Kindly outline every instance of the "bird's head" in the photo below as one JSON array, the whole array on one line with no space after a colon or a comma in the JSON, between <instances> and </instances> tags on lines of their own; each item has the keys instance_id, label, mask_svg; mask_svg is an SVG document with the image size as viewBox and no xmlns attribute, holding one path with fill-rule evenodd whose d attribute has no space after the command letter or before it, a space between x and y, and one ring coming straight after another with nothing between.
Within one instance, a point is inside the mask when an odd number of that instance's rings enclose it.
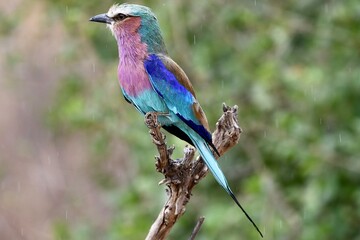
<instances>
[{"instance_id":1,"label":"bird's head","mask_svg":"<svg viewBox=\"0 0 360 240\"><path fill-rule=\"evenodd\" d=\"M126 4L116 4L111 7L107 13L97 15L91 18L90 17L90 21L104 23L106 23L118 42L124 41L125 36L129 37L134 34L139 34L141 38L141 42L147 44L147 49L149 53L166 53L166 49L161 33L157 19L153 12L147 7L135 4Z\"/></svg>"}]
</instances>

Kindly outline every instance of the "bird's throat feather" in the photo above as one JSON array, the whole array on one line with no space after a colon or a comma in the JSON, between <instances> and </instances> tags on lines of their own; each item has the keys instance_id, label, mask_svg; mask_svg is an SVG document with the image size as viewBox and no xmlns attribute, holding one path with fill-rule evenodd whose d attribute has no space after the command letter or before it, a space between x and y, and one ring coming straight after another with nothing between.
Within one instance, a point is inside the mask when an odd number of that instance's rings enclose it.
<instances>
[{"instance_id":1,"label":"bird's throat feather","mask_svg":"<svg viewBox=\"0 0 360 240\"><path fill-rule=\"evenodd\" d=\"M120 85L125 92L131 97L135 97L144 91L152 88L147 74L143 63L148 56L146 43L142 43L140 34L137 31L142 20L135 18L120 26L114 26L115 30L114 33L116 38L118 42L119 54L118 77Z\"/></svg>"}]
</instances>

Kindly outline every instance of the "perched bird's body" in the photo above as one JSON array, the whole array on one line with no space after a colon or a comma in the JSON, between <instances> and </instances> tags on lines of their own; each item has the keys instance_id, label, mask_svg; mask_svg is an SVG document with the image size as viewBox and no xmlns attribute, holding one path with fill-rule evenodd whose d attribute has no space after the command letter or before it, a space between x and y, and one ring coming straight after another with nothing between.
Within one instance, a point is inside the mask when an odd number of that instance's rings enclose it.
<instances>
[{"instance_id":1,"label":"perched bird's body","mask_svg":"<svg viewBox=\"0 0 360 240\"><path fill-rule=\"evenodd\" d=\"M199 150L200 154L217 181L229 194L243 211L247 217L261 234L257 227L239 203L230 188L224 175L219 167L211 149L218 153L212 142L208 124L206 117L201 107L195 97L195 93L191 84L188 78L184 72L172 59L168 57L166 49L157 20L149 8L143 6L132 4L122 4L111 7L108 13L97 15L89 20L93 21L107 23L107 24L117 41L119 54L118 77L122 92L126 100L130 103L134 105L137 110L143 114L150 112L154 112L158 113L158 120L164 129L195 146Z\"/></svg>"}]
</instances>

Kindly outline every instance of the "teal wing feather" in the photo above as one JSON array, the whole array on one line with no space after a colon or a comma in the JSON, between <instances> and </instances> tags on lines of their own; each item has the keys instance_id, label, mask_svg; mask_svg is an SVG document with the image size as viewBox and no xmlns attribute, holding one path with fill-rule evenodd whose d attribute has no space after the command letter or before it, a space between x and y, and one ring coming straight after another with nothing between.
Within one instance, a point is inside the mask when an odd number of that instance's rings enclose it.
<instances>
[{"instance_id":1,"label":"teal wing feather","mask_svg":"<svg viewBox=\"0 0 360 240\"><path fill-rule=\"evenodd\" d=\"M144 64L152 85L157 93L163 98L168 108L180 118L184 122L202 137L211 147L215 149L212 143L212 139L210 134L207 120L205 115L195 97L194 91L190 82L181 68L171 59L163 55L151 54Z\"/></svg>"}]
</instances>

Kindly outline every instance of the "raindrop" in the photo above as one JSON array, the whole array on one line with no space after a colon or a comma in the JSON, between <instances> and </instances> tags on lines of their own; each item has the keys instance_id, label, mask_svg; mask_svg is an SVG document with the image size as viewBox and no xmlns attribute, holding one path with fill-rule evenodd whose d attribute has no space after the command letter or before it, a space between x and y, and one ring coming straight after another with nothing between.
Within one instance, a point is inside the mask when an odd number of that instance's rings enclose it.
<instances>
[{"instance_id":1,"label":"raindrop","mask_svg":"<svg viewBox=\"0 0 360 240\"><path fill-rule=\"evenodd\" d=\"M68 210L65 210L65 219L68 220Z\"/></svg>"},{"instance_id":2,"label":"raindrop","mask_svg":"<svg viewBox=\"0 0 360 240\"><path fill-rule=\"evenodd\" d=\"M339 134L339 141L341 144L342 140L342 136L340 132Z\"/></svg>"},{"instance_id":3,"label":"raindrop","mask_svg":"<svg viewBox=\"0 0 360 240\"><path fill-rule=\"evenodd\" d=\"M95 65L96 64L92 63L92 69L94 73L96 72Z\"/></svg>"},{"instance_id":4,"label":"raindrop","mask_svg":"<svg viewBox=\"0 0 360 240\"><path fill-rule=\"evenodd\" d=\"M268 137L267 136L267 132L265 130L263 136L264 134L264 138Z\"/></svg>"},{"instance_id":5,"label":"raindrop","mask_svg":"<svg viewBox=\"0 0 360 240\"><path fill-rule=\"evenodd\" d=\"M257 6L257 0L254 0L254 5Z\"/></svg>"},{"instance_id":6,"label":"raindrop","mask_svg":"<svg viewBox=\"0 0 360 240\"><path fill-rule=\"evenodd\" d=\"M320 125L324 124L323 123L323 121L321 117L319 120Z\"/></svg>"},{"instance_id":7,"label":"raindrop","mask_svg":"<svg viewBox=\"0 0 360 240\"><path fill-rule=\"evenodd\" d=\"M281 229L283 224L282 220L280 220L279 223L279 228Z\"/></svg>"},{"instance_id":8,"label":"raindrop","mask_svg":"<svg viewBox=\"0 0 360 240\"><path fill-rule=\"evenodd\" d=\"M196 36L194 34L193 39L193 43L195 46L196 42Z\"/></svg>"}]
</instances>

